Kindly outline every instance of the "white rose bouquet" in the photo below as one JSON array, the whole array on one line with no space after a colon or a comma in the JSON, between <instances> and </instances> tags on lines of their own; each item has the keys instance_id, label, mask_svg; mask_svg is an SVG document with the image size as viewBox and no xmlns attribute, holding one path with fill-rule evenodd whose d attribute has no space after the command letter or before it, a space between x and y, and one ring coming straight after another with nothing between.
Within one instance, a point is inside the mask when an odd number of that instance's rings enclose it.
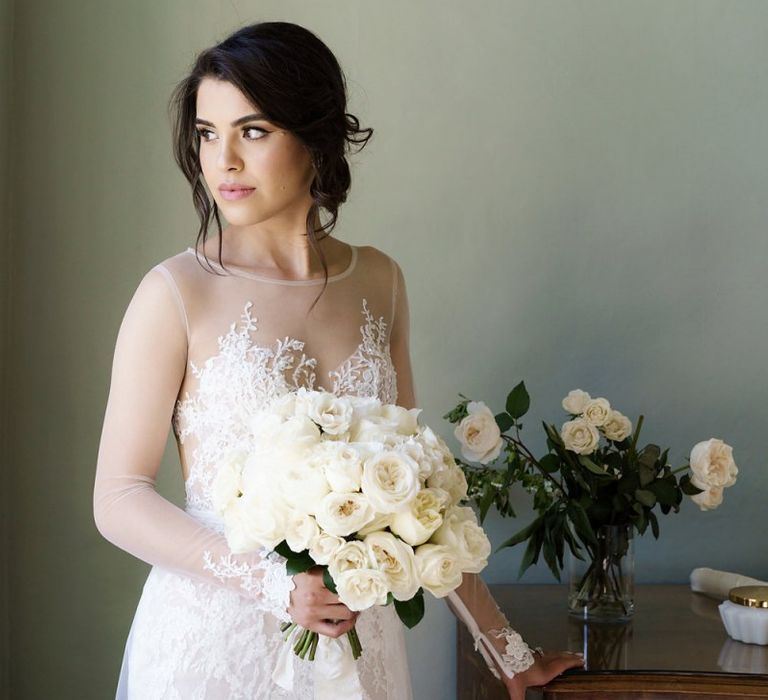
<instances>
[{"instance_id":1,"label":"white rose bouquet","mask_svg":"<svg viewBox=\"0 0 768 700\"><path fill-rule=\"evenodd\" d=\"M539 558L540 553L559 581L566 544L574 557L581 559L585 550L591 564L573 594L581 601L601 591L611 590L621 599L619 574L612 578L612 567L625 554L633 529L643 534L649 526L657 539L660 533L655 507L665 514L678 511L685 493L704 510L715 508L722 502L723 489L735 484L737 472L730 446L715 438L694 445L688 464L674 470L667 462L668 451L651 443L640 449L637 442L644 417L640 416L633 434L632 422L603 398L594 398L580 389L569 392L561 404L570 417L559 429L543 422L548 453L537 459L520 439L521 419L528 411L531 400L522 381L507 396L505 410L495 416L483 402L465 399L443 417L456 424L455 431L465 462L459 460L468 480L468 496L479 505L481 524L493 504L503 516L514 515L509 499L511 486L519 482L533 497L533 506L538 515L533 522L501 545L499 549L527 541L527 548L521 562L520 575ZM611 527L623 531L623 541L606 543L604 532ZM505 469L487 466L503 454Z\"/></svg>"},{"instance_id":2,"label":"white rose bouquet","mask_svg":"<svg viewBox=\"0 0 768 700\"><path fill-rule=\"evenodd\" d=\"M226 538L232 550L239 553L265 548L285 556L288 574L294 575L315 566L324 566L324 582L351 610L360 611L375 605L393 604L403 623L412 628L424 614L423 590L442 598L460 585L463 572L478 572L484 568L492 548L472 509L459 505L467 496L467 480L444 441L416 419L422 409L409 409L371 399L303 389L286 394L249 418L248 436L217 473L213 486L214 507L224 518ZM293 636L295 654L314 660L319 634L287 622L282 626L287 640ZM354 659L362 653L359 639L354 628L347 634Z\"/></svg>"}]
</instances>

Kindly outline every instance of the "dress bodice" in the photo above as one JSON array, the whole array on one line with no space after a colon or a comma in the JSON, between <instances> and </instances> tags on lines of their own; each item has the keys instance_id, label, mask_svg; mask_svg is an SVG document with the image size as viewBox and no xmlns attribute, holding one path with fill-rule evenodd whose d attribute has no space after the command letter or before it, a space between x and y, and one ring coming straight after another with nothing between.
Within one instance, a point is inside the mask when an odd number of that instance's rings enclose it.
<instances>
[{"instance_id":1,"label":"dress bodice","mask_svg":"<svg viewBox=\"0 0 768 700\"><path fill-rule=\"evenodd\" d=\"M394 260L374 247L353 247L350 265L341 273L329 277L327 286L311 314L306 313L321 289L323 280L278 280L255 275L239 268L214 267L213 273L191 248L158 264L173 288L188 335L187 369L173 412L173 429L178 442L188 507L211 508L211 484L224 455L245 437L246 417L281 395L301 387L326 390L339 395L372 396L390 404L397 401L396 375L389 351L390 328L393 319L397 278Z\"/></svg>"}]
</instances>

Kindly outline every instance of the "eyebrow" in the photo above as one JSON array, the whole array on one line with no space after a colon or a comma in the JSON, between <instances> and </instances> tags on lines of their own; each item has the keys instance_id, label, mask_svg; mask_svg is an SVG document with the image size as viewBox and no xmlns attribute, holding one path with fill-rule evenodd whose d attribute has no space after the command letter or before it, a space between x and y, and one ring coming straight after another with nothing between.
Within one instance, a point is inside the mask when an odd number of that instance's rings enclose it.
<instances>
[{"instance_id":1,"label":"eyebrow","mask_svg":"<svg viewBox=\"0 0 768 700\"><path fill-rule=\"evenodd\" d=\"M266 120L265 114L257 113L251 113L253 114L246 115L237 119L231 123L231 127L236 127L247 122L261 120ZM196 119L196 124L200 124L214 127L215 126L212 122L199 118Z\"/></svg>"}]
</instances>

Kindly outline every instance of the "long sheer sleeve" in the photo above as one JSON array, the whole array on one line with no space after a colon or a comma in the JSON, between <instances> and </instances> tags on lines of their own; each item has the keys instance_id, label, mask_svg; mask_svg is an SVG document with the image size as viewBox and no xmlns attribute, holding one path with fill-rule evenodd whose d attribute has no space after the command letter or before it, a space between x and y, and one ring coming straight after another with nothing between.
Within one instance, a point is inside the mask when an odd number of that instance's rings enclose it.
<instances>
[{"instance_id":1,"label":"long sheer sleeve","mask_svg":"<svg viewBox=\"0 0 768 700\"><path fill-rule=\"evenodd\" d=\"M159 264L144 275L128 306L118 333L112 367L111 382L98 453L93 496L94 519L98 531L110 542L141 560L238 593L283 620L290 619L286 612L294 580L286 574L284 559L275 553L233 554L223 533L209 527L160 495L155 489L156 478L171 423L173 409L186 368L189 332L182 302L167 270Z\"/></svg>"},{"instance_id":2,"label":"long sheer sleeve","mask_svg":"<svg viewBox=\"0 0 768 700\"><path fill-rule=\"evenodd\" d=\"M464 573L461 586L444 598L450 609L467 627L473 637L476 650L480 652L494 676L500 679L500 672L510 677L533 664L534 658L531 650L518 633L512 629L509 622L497 605L487 586L478 574ZM394 317L390 344L392 358L397 374L398 404L407 408L413 408L417 406L411 366L409 345L410 317L405 280L400 266L394 263Z\"/></svg>"}]
</instances>

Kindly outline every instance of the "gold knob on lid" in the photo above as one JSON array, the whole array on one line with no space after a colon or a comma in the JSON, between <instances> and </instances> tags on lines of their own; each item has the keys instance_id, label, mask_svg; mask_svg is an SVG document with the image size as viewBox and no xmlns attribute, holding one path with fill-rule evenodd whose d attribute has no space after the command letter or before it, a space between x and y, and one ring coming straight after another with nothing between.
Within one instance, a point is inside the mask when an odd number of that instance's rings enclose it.
<instances>
[{"instance_id":1,"label":"gold knob on lid","mask_svg":"<svg viewBox=\"0 0 768 700\"><path fill-rule=\"evenodd\" d=\"M749 607L764 608L768 608L768 586L741 586L733 588L729 592L729 600L737 604Z\"/></svg>"}]
</instances>

